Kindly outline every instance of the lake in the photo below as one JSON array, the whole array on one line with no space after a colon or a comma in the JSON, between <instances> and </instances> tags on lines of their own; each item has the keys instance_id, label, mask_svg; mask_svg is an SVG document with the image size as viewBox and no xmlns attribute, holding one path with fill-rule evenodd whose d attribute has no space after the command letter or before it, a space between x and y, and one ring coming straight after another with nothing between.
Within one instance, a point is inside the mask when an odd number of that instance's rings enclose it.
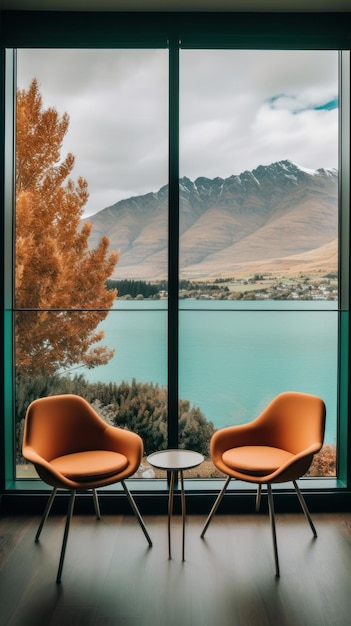
<instances>
[{"instance_id":1,"label":"lake","mask_svg":"<svg viewBox=\"0 0 351 626\"><path fill-rule=\"evenodd\" d=\"M250 302L181 300L179 318L179 396L199 407L207 419L212 421L216 428L249 421L255 417L277 393L289 390L302 391L322 396L327 407L326 443L335 443L337 427L338 318L337 302L324 301L262 301ZM152 382L167 387L167 300L118 300L100 327L105 331L104 343L115 350L115 354L108 364L90 370L79 368L88 381L118 382L125 381Z\"/></svg>"}]
</instances>

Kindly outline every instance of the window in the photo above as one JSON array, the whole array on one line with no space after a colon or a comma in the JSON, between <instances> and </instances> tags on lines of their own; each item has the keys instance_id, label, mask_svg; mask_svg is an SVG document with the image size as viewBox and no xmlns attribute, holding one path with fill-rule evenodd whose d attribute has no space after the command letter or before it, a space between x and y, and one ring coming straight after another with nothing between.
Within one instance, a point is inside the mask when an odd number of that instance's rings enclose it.
<instances>
[{"instance_id":1,"label":"window","mask_svg":"<svg viewBox=\"0 0 351 626\"><path fill-rule=\"evenodd\" d=\"M338 387L339 283L338 278L338 160L339 156L338 107L339 95L338 51L180 50L180 359L179 363L180 397L191 398L216 428L250 421L280 392L290 389L313 393L324 398L327 408L325 446L312 472L335 476L336 466Z\"/></svg>"},{"instance_id":2,"label":"window","mask_svg":"<svg viewBox=\"0 0 351 626\"><path fill-rule=\"evenodd\" d=\"M20 457L24 416L28 402L38 396L71 392L83 395L108 422L137 430L144 440L146 452L153 452L155 443L166 446L166 429L161 426L167 411L167 301L162 297L167 281L168 200L166 191L168 143L167 121L168 105L168 55L166 50L46 50L24 49L17 52L16 191L15 367L16 371L17 477L29 476L35 471ZM108 237L109 249L102 253L104 238ZM82 181L81 176L87 179L89 197Z\"/></svg>"},{"instance_id":3,"label":"window","mask_svg":"<svg viewBox=\"0 0 351 626\"><path fill-rule=\"evenodd\" d=\"M259 50L203 49L170 37L169 49L151 44L138 48L111 45L109 49L50 48L18 47L16 88L26 89L41 67L38 85L44 104L70 116L61 158L71 151L76 157L71 179L87 178L90 195L83 211L93 226L91 243L96 247L104 234L121 253L116 268L107 278L108 288L118 288L120 297L107 307L80 304L37 307L32 289L23 304L12 293L12 278L7 274L5 317L6 362L12 359L12 337L17 337L14 353L14 366L36 317L41 319L31 340L48 348L42 326L69 320L72 329L92 316L104 334L93 346L117 351L106 363L91 368L89 362L61 365L51 378L23 380L17 374L15 400L12 407L12 369L7 371L6 412L18 416L16 429L7 421L6 442L9 478L27 476L20 457L21 421L27 400L47 392L70 391L85 394L107 420L117 419L116 407L130 402L131 412L142 417L154 410L154 429L141 432L148 452L166 445L207 446L214 427L251 419L278 391L294 387L324 396L328 412L326 443L332 447L333 476L345 477L348 403L348 242L349 100L349 55L335 50ZM230 220L234 188L269 183L269 176L285 185L284 192L303 208L303 194L289 195L299 176L310 184L308 198L322 197L323 219L311 217L312 228L298 229L296 214L289 224L275 221L278 212L289 208L277 202L265 207L275 211L263 222L262 204L235 228ZM7 267L11 268L11 131L7 139ZM11 56L9 49L7 68L7 128L11 130ZM155 215L142 230L141 219L134 221L140 199ZM104 386L122 391L114 405L104 400ZM117 238L108 217L112 207L126 218L118 221ZM147 150L132 151L145 132L150 137ZM204 211L204 198L216 193L219 200ZM294 242L288 250L282 233L290 228ZM200 468L204 479L215 475L210 465ZM100 63L99 83L93 83L94 67ZM94 104L96 92L105 97L104 106ZM77 332L73 331L65 337L66 346ZM11 441L18 443L11 460ZM111 92L117 98L110 112ZM271 257L267 256L267 237L270 242ZM66 73L62 84L60 65ZM251 227L261 219L260 229Z\"/></svg>"}]
</instances>

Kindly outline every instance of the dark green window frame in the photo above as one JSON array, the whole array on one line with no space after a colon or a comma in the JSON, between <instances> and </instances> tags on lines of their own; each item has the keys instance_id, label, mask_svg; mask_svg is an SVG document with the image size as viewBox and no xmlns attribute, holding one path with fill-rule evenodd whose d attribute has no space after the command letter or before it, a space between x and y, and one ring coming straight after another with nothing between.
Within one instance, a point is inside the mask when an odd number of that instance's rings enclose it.
<instances>
[{"instance_id":1,"label":"dark green window frame","mask_svg":"<svg viewBox=\"0 0 351 626\"><path fill-rule=\"evenodd\" d=\"M150 47L169 48L170 87L169 134L170 145L169 158L169 256L171 260L169 279L169 305L168 370L169 416L178 414L178 363L171 355L178 354L178 233L179 204L178 197L179 117L178 100L179 78L178 52L180 48L322 49L342 50L341 74L340 79L342 104L340 122L340 250L339 365L338 479L306 480L304 484L312 496L316 495L317 506L332 508L346 505L351 487L351 440L349 424L350 404L349 369L350 339L349 301L350 159L350 36L351 14L320 14L317 24L313 14L185 14L51 13L20 12L2 11L0 15L0 37L2 61L0 70L1 88L0 110L3 148L0 152L2 179L1 201L4 224L4 242L13 241L13 92L11 50L20 47L116 47L135 48ZM4 376L2 380L3 413L0 440L2 462L1 473L1 493L12 494L38 490L38 483L14 481L12 408L13 402L12 367L8 365L13 361L12 330L12 246L6 246L1 259L4 282L2 309L4 331L1 345L4 367ZM218 481L198 481L189 487L197 502L206 502L205 493L209 496L218 489ZM141 481L135 488L151 497L165 488ZM174 447L178 440L177 419L169 419L169 445ZM237 484L232 489L233 494L246 493L246 489ZM281 502L289 492L281 489Z\"/></svg>"}]
</instances>

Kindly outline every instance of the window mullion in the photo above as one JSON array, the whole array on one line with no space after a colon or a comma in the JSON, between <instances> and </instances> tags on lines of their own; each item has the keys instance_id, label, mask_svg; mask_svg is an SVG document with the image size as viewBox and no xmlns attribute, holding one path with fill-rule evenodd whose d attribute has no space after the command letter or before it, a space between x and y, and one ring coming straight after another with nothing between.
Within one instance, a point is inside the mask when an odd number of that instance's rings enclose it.
<instances>
[{"instance_id":1,"label":"window mullion","mask_svg":"<svg viewBox=\"0 0 351 626\"><path fill-rule=\"evenodd\" d=\"M170 42L169 51L169 221L168 280L168 445L173 448L178 446L178 349L179 345L178 328L179 315L178 310L179 271L179 49L178 42Z\"/></svg>"}]
</instances>

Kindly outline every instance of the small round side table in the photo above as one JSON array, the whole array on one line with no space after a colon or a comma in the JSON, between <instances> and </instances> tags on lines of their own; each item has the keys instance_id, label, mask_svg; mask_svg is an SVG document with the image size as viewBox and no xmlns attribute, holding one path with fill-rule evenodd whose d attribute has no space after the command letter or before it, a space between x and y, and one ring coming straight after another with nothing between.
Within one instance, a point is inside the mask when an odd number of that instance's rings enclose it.
<instances>
[{"instance_id":1,"label":"small round side table","mask_svg":"<svg viewBox=\"0 0 351 626\"><path fill-rule=\"evenodd\" d=\"M168 503L168 539L169 559L171 559L171 520L173 508L174 488L176 476L179 471L181 482L181 497L182 519L182 560L185 561L185 524L186 508L185 501L184 480L183 471L189 469L196 467L204 461L204 457L200 453L189 450L177 449L169 449L152 453L146 458L153 467L171 472Z\"/></svg>"}]
</instances>

